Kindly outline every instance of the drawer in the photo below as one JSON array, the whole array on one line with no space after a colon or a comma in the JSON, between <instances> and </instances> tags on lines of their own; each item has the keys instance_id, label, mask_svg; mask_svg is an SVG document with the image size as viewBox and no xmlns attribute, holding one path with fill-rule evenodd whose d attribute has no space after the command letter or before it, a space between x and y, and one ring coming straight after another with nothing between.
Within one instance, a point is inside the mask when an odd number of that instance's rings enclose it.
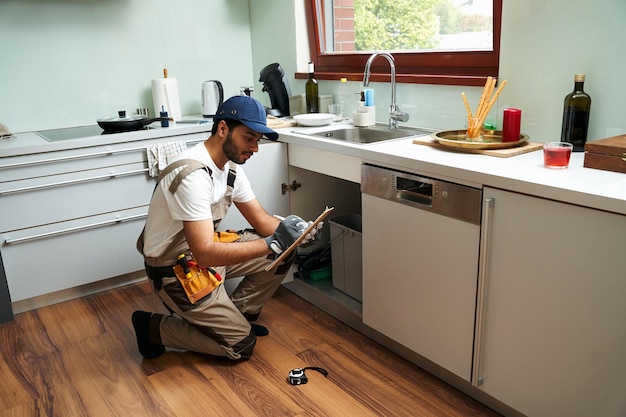
<instances>
[{"instance_id":1,"label":"drawer","mask_svg":"<svg viewBox=\"0 0 626 417\"><path fill-rule=\"evenodd\" d=\"M7 157L0 158L0 183L23 179L34 178L65 173L75 172L103 167L142 162L147 165L147 154L146 149L149 144L164 143L174 141L184 141L189 147L206 139L207 133L199 133L197 134L168 137L142 141L121 143L35 154Z\"/></svg>"},{"instance_id":2,"label":"drawer","mask_svg":"<svg viewBox=\"0 0 626 417\"><path fill-rule=\"evenodd\" d=\"M143 269L143 259L135 247L136 241L144 225L148 206L34 228L26 229L16 232L0 234L0 247L11 298L13 302L141 270Z\"/></svg>"},{"instance_id":3,"label":"drawer","mask_svg":"<svg viewBox=\"0 0 626 417\"><path fill-rule=\"evenodd\" d=\"M0 219L0 232L31 227L130 208L148 204L155 185L155 179L149 176L144 163L137 163L104 168L5 183L0 183L0 205L2 212Z\"/></svg>"}]
</instances>

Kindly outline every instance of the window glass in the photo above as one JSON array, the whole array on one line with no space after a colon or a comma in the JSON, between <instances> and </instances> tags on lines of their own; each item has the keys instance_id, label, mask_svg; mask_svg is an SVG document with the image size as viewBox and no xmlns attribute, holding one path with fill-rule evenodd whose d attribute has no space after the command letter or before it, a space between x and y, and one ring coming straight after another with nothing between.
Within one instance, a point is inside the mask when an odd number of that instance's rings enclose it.
<instances>
[{"instance_id":1,"label":"window glass","mask_svg":"<svg viewBox=\"0 0 626 417\"><path fill-rule=\"evenodd\" d=\"M325 13L325 38L329 40L326 50L336 52L373 51L377 50L400 51L465 50L493 50L493 0L331 0L324 2L330 13Z\"/></svg>"},{"instance_id":2,"label":"window glass","mask_svg":"<svg viewBox=\"0 0 626 417\"><path fill-rule=\"evenodd\" d=\"M484 85L485 78L490 75L497 77L498 72L500 26L502 0L309 0L309 17L311 50L318 75L328 74L338 71L348 72L361 70L366 59L372 51L385 50L393 53L402 82L418 82L469 85Z\"/></svg>"}]
</instances>

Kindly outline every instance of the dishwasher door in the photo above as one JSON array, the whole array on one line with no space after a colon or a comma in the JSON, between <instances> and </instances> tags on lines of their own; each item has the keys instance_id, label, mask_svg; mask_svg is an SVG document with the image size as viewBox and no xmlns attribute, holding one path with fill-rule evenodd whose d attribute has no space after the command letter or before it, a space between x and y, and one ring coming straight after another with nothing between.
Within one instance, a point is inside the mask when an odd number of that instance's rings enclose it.
<instances>
[{"instance_id":1,"label":"dishwasher door","mask_svg":"<svg viewBox=\"0 0 626 417\"><path fill-rule=\"evenodd\" d=\"M479 250L482 190L370 165L362 165L363 284L363 321L367 325L438 365L469 381L471 376Z\"/></svg>"}]
</instances>

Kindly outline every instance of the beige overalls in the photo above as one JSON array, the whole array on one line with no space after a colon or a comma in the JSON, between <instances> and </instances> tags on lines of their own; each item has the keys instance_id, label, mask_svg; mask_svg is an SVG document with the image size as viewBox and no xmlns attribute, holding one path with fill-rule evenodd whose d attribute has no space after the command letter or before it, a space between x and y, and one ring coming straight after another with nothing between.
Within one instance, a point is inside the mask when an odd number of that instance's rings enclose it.
<instances>
[{"instance_id":1,"label":"beige overalls","mask_svg":"<svg viewBox=\"0 0 626 417\"><path fill-rule=\"evenodd\" d=\"M250 358L256 341L249 322L256 320L264 303L269 299L280 285L296 257L292 255L276 268L269 272L264 269L275 259L274 255L254 259L238 264L213 268L225 279L239 277L244 277L232 294L228 295L224 285L219 286L207 296L194 304L190 302L171 268L176 262L178 255L182 253L191 253L182 230L159 258L144 257L148 277L152 279L154 289L172 314L168 315L153 314L150 323L150 342L174 348L219 356L225 356L233 360ZM206 169L210 176L210 170L198 161L191 159L184 159L169 165L159 176L159 181L172 171L182 167L169 187L169 191L174 193L185 176L197 169ZM231 161L226 194L223 199L211 207L215 231L226 214L232 202L232 194L236 170ZM251 229L237 232L240 239L230 244L258 239L262 237ZM137 243L138 250L143 254L143 232Z\"/></svg>"}]
</instances>

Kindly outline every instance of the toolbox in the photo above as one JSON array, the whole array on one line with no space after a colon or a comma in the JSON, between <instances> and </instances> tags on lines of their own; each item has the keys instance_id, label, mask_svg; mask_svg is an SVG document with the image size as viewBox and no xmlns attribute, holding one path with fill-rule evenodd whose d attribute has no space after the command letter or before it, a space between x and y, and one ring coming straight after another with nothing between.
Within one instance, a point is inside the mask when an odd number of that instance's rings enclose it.
<instances>
[{"instance_id":1,"label":"toolbox","mask_svg":"<svg viewBox=\"0 0 626 417\"><path fill-rule=\"evenodd\" d=\"M623 173L626 173L626 134L617 136L588 142L585 145L584 167Z\"/></svg>"}]
</instances>

